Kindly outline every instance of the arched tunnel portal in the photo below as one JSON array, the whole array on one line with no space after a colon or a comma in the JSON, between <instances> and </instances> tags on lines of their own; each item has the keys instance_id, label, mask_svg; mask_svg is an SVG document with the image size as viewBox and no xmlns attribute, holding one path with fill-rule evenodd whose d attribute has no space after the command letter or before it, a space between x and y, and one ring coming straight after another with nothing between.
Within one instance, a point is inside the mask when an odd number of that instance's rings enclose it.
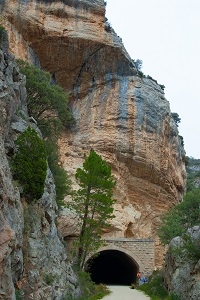
<instances>
[{"instance_id":1,"label":"arched tunnel portal","mask_svg":"<svg viewBox=\"0 0 200 300\"><path fill-rule=\"evenodd\" d=\"M139 269L138 264L134 261L132 257L121 251L117 250L103 250L98 253L98 256L91 257L87 262L85 266L85 270L90 273L93 281L97 284L102 283L112 285L129 285L136 282L137 273Z\"/></svg>"}]
</instances>

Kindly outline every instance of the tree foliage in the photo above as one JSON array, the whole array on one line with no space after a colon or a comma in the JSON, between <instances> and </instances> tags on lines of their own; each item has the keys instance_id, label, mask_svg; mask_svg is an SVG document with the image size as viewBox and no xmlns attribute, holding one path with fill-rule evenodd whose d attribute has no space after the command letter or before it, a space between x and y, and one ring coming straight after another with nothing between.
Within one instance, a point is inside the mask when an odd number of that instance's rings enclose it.
<instances>
[{"instance_id":1,"label":"tree foliage","mask_svg":"<svg viewBox=\"0 0 200 300\"><path fill-rule=\"evenodd\" d=\"M188 232L184 234L183 233L182 240L182 246L180 246L178 253L180 256L187 260L187 259L198 262L198 261L200 258L200 237L194 238L193 239L189 232Z\"/></svg>"},{"instance_id":2,"label":"tree foliage","mask_svg":"<svg viewBox=\"0 0 200 300\"><path fill-rule=\"evenodd\" d=\"M192 227L196 225L200 225L200 189L195 189L186 194L182 203L181 203L175 207L171 208L168 212L164 214L162 220L162 224L158 231L159 236L163 244L168 244L171 240L173 238L177 236L180 236L186 232L188 228Z\"/></svg>"},{"instance_id":3,"label":"tree foliage","mask_svg":"<svg viewBox=\"0 0 200 300\"><path fill-rule=\"evenodd\" d=\"M29 127L15 140L17 151L13 158L14 178L19 181L23 188L23 193L27 198L28 201L40 199L44 191L44 186L46 175L47 166L46 159L46 153L44 145L34 129Z\"/></svg>"},{"instance_id":4,"label":"tree foliage","mask_svg":"<svg viewBox=\"0 0 200 300\"><path fill-rule=\"evenodd\" d=\"M70 193L71 185L71 181L69 178L67 171L62 168L59 164L59 150L57 142L57 140L52 138L48 138L48 139L44 141L45 146L47 154L47 158L50 170L51 170L53 175L56 188L56 201L59 208L64 205L64 196L65 196Z\"/></svg>"},{"instance_id":5,"label":"tree foliage","mask_svg":"<svg viewBox=\"0 0 200 300\"><path fill-rule=\"evenodd\" d=\"M83 164L83 168L78 168L75 177L80 187L81 188L74 193L74 201L71 205L71 208L75 210L81 221L81 227L78 248L78 256L81 268L84 266L85 260L89 252L94 252L104 243L101 239L102 230L109 226L108 221L113 218L113 208L114 200L112 199L113 195L113 190L115 183L111 174L111 167L92 149L89 156L85 156L85 160Z\"/></svg>"},{"instance_id":6,"label":"tree foliage","mask_svg":"<svg viewBox=\"0 0 200 300\"><path fill-rule=\"evenodd\" d=\"M74 124L74 119L68 108L68 96L66 92L59 86L50 84L50 74L22 60L17 60L18 65L20 66L20 70L26 77L27 101L28 112L30 116L34 117L40 128L40 123L41 121L43 126L44 121L51 120L57 118L58 122L67 127L69 127Z\"/></svg>"},{"instance_id":7,"label":"tree foliage","mask_svg":"<svg viewBox=\"0 0 200 300\"><path fill-rule=\"evenodd\" d=\"M71 127L74 125L75 121L72 114L68 108L68 95L59 85L50 85L50 74L41 70L25 61L17 60L20 67L20 71L26 76L27 102L28 113L37 121L38 126L42 133L44 140L44 144L46 149L49 166L53 174L56 187L56 199L59 207L63 205L64 196L69 193L70 187L70 181L67 172L59 165L59 155L58 138L62 129Z\"/></svg>"},{"instance_id":8,"label":"tree foliage","mask_svg":"<svg viewBox=\"0 0 200 300\"><path fill-rule=\"evenodd\" d=\"M178 127L180 122L181 122L181 118L180 118L178 113L173 113L171 114L173 119L174 119L175 122L177 127Z\"/></svg>"},{"instance_id":9,"label":"tree foliage","mask_svg":"<svg viewBox=\"0 0 200 300\"><path fill-rule=\"evenodd\" d=\"M137 71L141 71L143 63L142 60L138 59L135 61L134 61Z\"/></svg>"},{"instance_id":10,"label":"tree foliage","mask_svg":"<svg viewBox=\"0 0 200 300\"><path fill-rule=\"evenodd\" d=\"M5 29L0 23L0 43L3 39L3 37L5 30Z\"/></svg>"},{"instance_id":11,"label":"tree foliage","mask_svg":"<svg viewBox=\"0 0 200 300\"><path fill-rule=\"evenodd\" d=\"M199 187L200 185L200 159L196 159L192 157L188 157L186 156L185 160L187 175L187 192L188 192L194 189Z\"/></svg>"}]
</instances>

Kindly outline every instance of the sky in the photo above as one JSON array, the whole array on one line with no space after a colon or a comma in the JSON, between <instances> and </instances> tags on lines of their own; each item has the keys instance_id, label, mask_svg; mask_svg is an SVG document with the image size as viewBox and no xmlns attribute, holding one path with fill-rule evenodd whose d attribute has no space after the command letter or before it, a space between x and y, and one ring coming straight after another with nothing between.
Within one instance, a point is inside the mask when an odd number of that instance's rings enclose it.
<instances>
[{"instance_id":1,"label":"sky","mask_svg":"<svg viewBox=\"0 0 200 300\"><path fill-rule=\"evenodd\" d=\"M179 134L183 136L186 155L196 158L200 158L200 93L199 89L200 83L200 0L107 0L106 12L106 16L117 34L121 37L125 47L132 59L141 59L143 62L142 70L145 75L149 75L165 86L165 96L170 103L171 111L178 113L181 120L179 127Z\"/></svg>"}]
</instances>

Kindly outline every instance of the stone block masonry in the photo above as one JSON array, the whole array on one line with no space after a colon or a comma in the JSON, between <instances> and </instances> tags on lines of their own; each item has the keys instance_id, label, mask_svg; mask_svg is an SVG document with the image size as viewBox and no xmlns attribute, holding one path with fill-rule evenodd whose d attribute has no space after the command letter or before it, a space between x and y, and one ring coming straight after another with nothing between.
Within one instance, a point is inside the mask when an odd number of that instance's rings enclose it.
<instances>
[{"instance_id":1,"label":"stone block masonry","mask_svg":"<svg viewBox=\"0 0 200 300\"><path fill-rule=\"evenodd\" d=\"M134 263L137 267L138 271L142 272L141 273L141 277L148 277L155 269L155 244L154 240L150 239L142 239L122 238L107 238L106 240L105 238L106 246L99 248L98 252L100 252L108 250L114 250L119 251L127 255ZM68 253L73 249L73 245L77 238L73 237L69 237L66 239ZM86 260L87 262L94 254L95 253L90 253L92 254L89 254Z\"/></svg>"},{"instance_id":2,"label":"stone block masonry","mask_svg":"<svg viewBox=\"0 0 200 300\"><path fill-rule=\"evenodd\" d=\"M121 238L110 238L106 239L107 246L103 247L98 251L109 250L117 250L123 252L128 255L131 259L133 259L136 265L138 265L138 269L141 273L142 278L143 277L148 276L154 271L155 267L155 259L154 240L148 239L141 239Z\"/></svg>"}]
</instances>

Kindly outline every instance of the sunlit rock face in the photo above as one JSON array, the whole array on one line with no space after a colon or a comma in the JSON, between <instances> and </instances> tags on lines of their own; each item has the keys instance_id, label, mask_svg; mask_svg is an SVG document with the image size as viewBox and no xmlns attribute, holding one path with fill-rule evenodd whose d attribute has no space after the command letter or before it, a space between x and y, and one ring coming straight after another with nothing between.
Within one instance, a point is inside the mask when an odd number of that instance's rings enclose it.
<instances>
[{"instance_id":1,"label":"sunlit rock face","mask_svg":"<svg viewBox=\"0 0 200 300\"><path fill-rule=\"evenodd\" d=\"M105 237L157 238L156 230L159 224L161 215L171 206L181 201L184 188L185 173L183 151L178 135L177 127L172 119L168 102L164 97L162 89L148 78L142 80L137 77L121 77L118 81L110 80L106 85L96 88L83 99L75 100L73 104L73 111L77 121L75 132L65 135L60 141L63 166L69 170L70 174L74 175L77 168L81 166L84 152L88 154L91 148L95 149L111 166L117 183L115 194L117 201L115 208L115 215L110 232L105 233ZM162 260L162 250L157 250L157 266Z\"/></svg>"},{"instance_id":2,"label":"sunlit rock face","mask_svg":"<svg viewBox=\"0 0 200 300\"><path fill-rule=\"evenodd\" d=\"M5 0L3 7L3 22L10 34L10 51L14 53L16 57L32 60L36 64L40 63L41 67L51 72L54 80L68 90L72 95L80 98L88 93L95 83L98 84L102 81L106 80L105 75L112 73L116 75L130 74L135 72L135 68L120 39L106 21L105 16L105 8L103 0L93 1L79 1L75 0L65 1L29 1Z\"/></svg>"},{"instance_id":3,"label":"sunlit rock face","mask_svg":"<svg viewBox=\"0 0 200 300\"><path fill-rule=\"evenodd\" d=\"M19 57L27 59L51 72L53 81L59 83L70 93L70 105L77 122L73 131L64 133L60 140L62 165L69 171L75 187L74 176L77 167L82 166L84 153L89 153L91 147L111 165L117 183L115 193L116 202L115 209L116 217L113 221L110 232L105 232L105 237L156 238L156 265L160 266L162 259L162 252L157 239L156 229L160 223L160 217L169 207L181 201L185 186L185 177L184 152L175 122L171 116L169 102L165 99L163 90L156 82L150 79L138 77L134 64L125 49L121 40L105 20L105 12L104 1L29 1L5 0L3 8L3 22L9 32L10 38L10 49ZM62 217L62 232L71 234L71 228L67 229L68 225L64 226Z\"/></svg>"}]
</instances>

